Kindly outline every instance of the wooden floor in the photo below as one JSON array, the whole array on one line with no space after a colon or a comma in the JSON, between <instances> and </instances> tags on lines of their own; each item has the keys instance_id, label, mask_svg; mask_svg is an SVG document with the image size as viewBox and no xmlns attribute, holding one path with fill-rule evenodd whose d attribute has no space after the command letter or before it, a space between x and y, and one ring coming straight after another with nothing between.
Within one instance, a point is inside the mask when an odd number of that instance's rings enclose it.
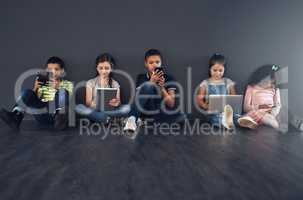
<instances>
[{"instance_id":1,"label":"wooden floor","mask_svg":"<svg viewBox=\"0 0 303 200\"><path fill-rule=\"evenodd\" d=\"M290 132L286 134L279 133L271 129L263 127L256 132L245 130L238 130L234 135L194 135L168 136L140 135L135 142L121 136L111 136L104 140L97 136L80 136L78 128L59 133L33 127L24 127L20 133L12 132L1 123L0 130L0 200L58 200L74 200L81 199L85 200L106 199L154 200L229 199L265 199L303 199L303 139L300 133Z\"/></svg>"}]
</instances>

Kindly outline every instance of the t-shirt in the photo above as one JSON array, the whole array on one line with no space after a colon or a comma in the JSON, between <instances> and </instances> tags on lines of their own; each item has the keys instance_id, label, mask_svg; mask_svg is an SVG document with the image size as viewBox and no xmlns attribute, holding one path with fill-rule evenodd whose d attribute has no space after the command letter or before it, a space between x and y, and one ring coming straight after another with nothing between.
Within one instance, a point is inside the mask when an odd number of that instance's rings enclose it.
<instances>
[{"instance_id":1,"label":"t-shirt","mask_svg":"<svg viewBox=\"0 0 303 200\"><path fill-rule=\"evenodd\" d=\"M37 90L37 94L40 99L44 102L49 102L54 100L55 99L55 95L58 90L63 89L67 90L70 96L73 92L73 83L70 81L66 80L62 80L59 85L59 88L57 89L54 88L48 84L44 85L43 85Z\"/></svg>"},{"instance_id":2,"label":"t-shirt","mask_svg":"<svg viewBox=\"0 0 303 200\"><path fill-rule=\"evenodd\" d=\"M218 86L225 85L227 89L229 92L230 94L230 90L235 84L235 82L228 78L223 78L222 80L218 82L214 82L209 79L204 80L200 83L200 87L206 88L206 90L207 94L205 95L208 95L207 88L208 90L208 85Z\"/></svg>"},{"instance_id":3,"label":"t-shirt","mask_svg":"<svg viewBox=\"0 0 303 200\"><path fill-rule=\"evenodd\" d=\"M107 84L108 85L101 85L100 82L100 77L98 76L94 78L87 81L86 86L87 87L92 88L93 92L92 93L92 97L93 105L96 105L97 91L98 88L117 88L118 90L120 89L120 85L119 84L116 80L112 79L112 81L111 86Z\"/></svg>"},{"instance_id":4,"label":"t-shirt","mask_svg":"<svg viewBox=\"0 0 303 200\"><path fill-rule=\"evenodd\" d=\"M246 90L245 94L244 103L244 108L246 112L253 110L257 110L258 109L260 105L267 105L270 107L274 107L272 111L272 115L273 114L276 116L278 114L281 107L280 91L277 87L277 89L272 88L266 89L256 86L251 86L249 85Z\"/></svg>"}]
</instances>

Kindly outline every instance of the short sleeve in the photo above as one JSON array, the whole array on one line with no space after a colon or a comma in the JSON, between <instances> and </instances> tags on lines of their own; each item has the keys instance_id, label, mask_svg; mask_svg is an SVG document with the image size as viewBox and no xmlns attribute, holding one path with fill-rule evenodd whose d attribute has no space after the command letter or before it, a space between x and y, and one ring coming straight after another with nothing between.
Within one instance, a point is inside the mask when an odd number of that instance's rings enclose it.
<instances>
[{"instance_id":1,"label":"short sleeve","mask_svg":"<svg viewBox=\"0 0 303 200\"><path fill-rule=\"evenodd\" d=\"M144 82L148 81L148 77L147 79L146 74L139 74L136 79L136 88L140 87Z\"/></svg>"},{"instance_id":2,"label":"short sleeve","mask_svg":"<svg viewBox=\"0 0 303 200\"><path fill-rule=\"evenodd\" d=\"M229 89L234 86L235 86L235 82L228 78L226 78L226 87Z\"/></svg>"},{"instance_id":3,"label":"short sleeve","mask_svg":"<svg viewBox=\"0 0 303 200\"><path fill-rule=\"evenodd\" d=\"M93 88L94 88L94 86L95 84L93 79L89 80L86 82L86 87Z\"/></svg>"},{"instance_id":4,"label":"short sleeve","mask_svg":"<svg viewBox=\"0 0 303 200\"><path fill-rule=\"evenodd\" d=\"M207 88L207 80L203 80L200 84L200 87L205 88Z\"/></svg>"},{"instance_id":5,"label":"short sleeve","mask_svg":"<svg viewBox=\"0 0 303 200\"><path fill-rule=\"evenodd\" d=\"M67 82L64 82L63 88L67 90L71 96L72 92L73 94L73 89L74 87L73 82L69 81L65 81Z\"/></svg>"},{"instance_id":6,"label":"short sleeve","mask_svg":"<svg viewBox=\"0 0 303 200\"><path fill-rule=\"evenodd\" d=\"M115 80L112 80L112 87L114 88L118 88L119 89L120 88L120 84Z\"/></svg>"},{"instance_id":7,"label":"short sleeve","mask_svg":"<svg viewBox=\"0 0 303 200\"><path fill-rule=\"evenodd\" d=\"M176 84L175 84L176 82L174 78L175 77L170 76L172 75L167 75L167 80L165 80L165 86L166 90L177 90Z\"/></svg>"}]
</instances>

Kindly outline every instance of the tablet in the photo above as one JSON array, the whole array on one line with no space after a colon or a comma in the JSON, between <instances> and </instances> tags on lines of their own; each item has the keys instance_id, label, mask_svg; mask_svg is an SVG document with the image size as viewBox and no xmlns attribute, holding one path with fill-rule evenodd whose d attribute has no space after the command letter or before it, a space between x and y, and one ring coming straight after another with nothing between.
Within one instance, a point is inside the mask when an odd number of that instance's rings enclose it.
<instances>
[{"instance_id":1,"label":"tablet","mask_svg":"<svg viewBox=\"0 0 303 200\"><path fill-rule=\"evenodd\" d=\"M241 95L209 95L209 112L215 112L222 113L224 110L225 105L230 105L233 109L234 113L239 114L243 113L242 112L242 106L243 96Z\"/></svg>"},{"instance_id":2,"label":"tablet","mask_svg":"<svg viewBox=\"0 0 303 200\"><path fill-rule=\"evenodd\" d=\"M99 111L110 111L114 110L115 107L109 105L110 100L116 98L118 89L116 88L97 88L96 101L96 109Z\"/></svg>"}]
</instances>

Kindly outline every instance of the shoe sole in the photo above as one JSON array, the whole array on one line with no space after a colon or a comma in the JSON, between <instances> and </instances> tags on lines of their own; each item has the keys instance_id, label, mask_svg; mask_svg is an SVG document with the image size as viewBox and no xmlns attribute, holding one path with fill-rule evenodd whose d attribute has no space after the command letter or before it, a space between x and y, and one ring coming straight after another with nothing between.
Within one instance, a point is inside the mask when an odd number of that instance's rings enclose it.
<instances>
[{"instance_id":1,"label":"shoe sole","mask_svg":"<svg viewBox=\"0 0 303 200\"><path fill-rule=\"evenodd\" d=\"M243 127L252 129L256 129L257 128L257 124L256 124L251 121L247 119L239 119L239 121L238 121L240 126Z\"/></svg>"}]
</instances>

